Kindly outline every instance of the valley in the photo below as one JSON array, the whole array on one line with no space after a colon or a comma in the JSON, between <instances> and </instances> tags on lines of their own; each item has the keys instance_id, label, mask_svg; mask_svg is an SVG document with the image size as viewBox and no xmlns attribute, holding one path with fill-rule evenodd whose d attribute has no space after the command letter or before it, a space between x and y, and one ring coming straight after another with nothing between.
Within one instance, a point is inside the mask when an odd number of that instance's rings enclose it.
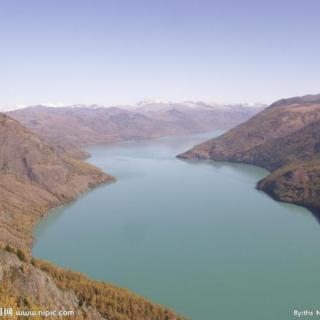
<instances>
[{"instance_id":1,"label":"valley","mask_svg":"<svg viewBox=\"0 0 320 320\"><path fill-rule=\"evenodd\" d=\"M0 320L231 320L287 320L316 316L319 309L320 231L320 68L319 59L320 1L256 1L248 0L224 1L142 0L138 1L70 0L43 1L39 0L13 1L0 1L1 68L0 93Z\"/></svg>"},{"instance_id":2,"label":"valley","mask_svg":"<svg viewBox=\"0 0 320 320\"><path fill-rule=\"evenodd\" d=\"M274 308L266 314L265 320L280 315L287 320L289 305L307 302L301 294L306 283L316 298L317 285L307 262L315 253L318 234L314 217L302 208L273 201L258 190L263 190L277 200L305 206L318 218L319 203L318 144L320 116L319 95L280 100L264 110L252 109L247 112L243 106L214 110L212 118L199 107L173 106L138 106L138 111L107 108L71 107L58 109L39 106L9 112L30 128L26 128L8 115L0 115L1 173L0 177L1 219L0 254L1 304L9 303L16 308L53 308L76 309L78 319L134 319L148 318L180 320L184 316L206 320L213 314L223 318L232 318L251 307L252 319L259 317L259 311L268 295ZM249 301L234 298L232 309L225 304L230 296L239 297L245 291ZM272 280L283 285L276 295L272 291ZM308 273L310 277L290 284L284 279L301 279ZM246 288L246 283L253 283L256 278L260 280L255 287ZM279 261L282 266L271 266L268 261ZM286 262L280 259L285 250L287 258ZM41 259L54 262L65 269L53 265ZM79 159L88 158L91 153L92 157L86 163ZM307 296L309 305L317 305ZM32 232L37 224L34 243ZM255 270L252 277L246 270ZM228 275L219 278L222 271ZM179 112L179 121L171 119L176 117ZM254 166L266 168L270 173ZM83 193L101 185L87 194ZM262 295L258 288L265 288ZM111 281L114 285L99 281ZM162 304L153 304L148 299Z\"/></svg>"},{"instance_id":3,"label":"valley","mask_svg":"<svg viewBox=\"0 0 320 320\"><path fill-rule=\"evenodd\" d=\"M274 201L262 192L255 189L255 184L269 174L266 170L249 165L216 162L208 160L200 161L175 159L177 154L210 137L220 135L222 131L189 136L169 137L153 140L121 142L107 146L98 146L87 149L92 155L88 162L118 177L115 184L103 185L80 197L77 201L56 209L38 225L35 231L36 243L33 250L34 257L52 261L65 268L80 271L95 279L109 281L171 308L189 318L198 320L221 319L292 319L292 305L316 307L318 303L317 291L320 284L315 273L320 263L318 257L319 225L313 215L303 208ZM305 294L306 287L310 294Z\"/></svg>"}]
</instances>

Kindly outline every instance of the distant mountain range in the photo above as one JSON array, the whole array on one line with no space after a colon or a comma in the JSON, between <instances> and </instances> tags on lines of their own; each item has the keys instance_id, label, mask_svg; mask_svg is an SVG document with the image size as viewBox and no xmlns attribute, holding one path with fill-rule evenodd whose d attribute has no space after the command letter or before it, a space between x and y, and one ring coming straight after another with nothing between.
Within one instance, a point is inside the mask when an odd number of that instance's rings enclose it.
<instances>
[{"instance_id":1,"label":"distant mountain range","mask_svg":"<svg viewBox=\"0 0 320 320\"><path fill-rule=\"evenodd\" d=\"M156 99L149 99L140 101L134 104L116 105L94 104L67 104L60 102L51 102L40 104L32 105L20 104L4 105L0 106L0 112L5 112L39 106L57 108L64 108L68 107L73 108L82 108L86 107L95 108L109 108L132 109L149 108L157 109L161 108L163 109L175 107L192 108L202 107L209 108L230 108L238 106L239 107L253 107L255 108L266 107L266 105L262 103L241 103L227 104L212 102L207 103L202 101L172 101Z\"/></svg>"},{"instance_id":2,"label":"distant mountain range","mask_svg":"<svg viewBox=\"0 0 320 320\"><path fill-rule=\"evenodd\" d=\"M226 130L245 121L263 109L264 105L211 105L200 102L189 102L177 103L154 101L145 101L132 106L105 107L98 105L76 105L61 107L51 107L40 105L28 107L7 112L12 117L20 121L23 125L42 136L48 142L79 158L84 158L87 154L78 149L82 147L97 144L104 144L119 141L149 139L174 135L206 132L220 129Z\"/></svg>"},{"instance_id":3,"label":"distant mountain range","mask_svg":"<svg viewBox=\"0 0 320 320\"><path fill-rule=\"evenodd\" d=\"M198 145L189 151L177 157L192 159L212 159L216 161L225 161L246 163L268 168L272 173L264 179L258 183L258 188L265 191L276 199L305 206L311 210L319 216L320 212L320 95L309 95L305 96L279 100L244 123L230 130L221 136Z\"/></svg>"}]
</instances>

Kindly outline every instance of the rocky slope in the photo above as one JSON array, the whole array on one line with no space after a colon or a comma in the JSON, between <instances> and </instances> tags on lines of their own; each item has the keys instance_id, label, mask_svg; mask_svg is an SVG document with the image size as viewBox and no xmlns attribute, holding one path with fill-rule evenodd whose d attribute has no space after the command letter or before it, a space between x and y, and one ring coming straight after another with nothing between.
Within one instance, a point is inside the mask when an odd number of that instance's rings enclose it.
<instances>
[{"instance_id":1,"label":"rocky slope","mask_svg":"<svg viewBox=\"0 0 320 320\"><path fill-rule=\"evenodd\" d=\"M126 140L148 139L180 134L198 133L221 129L228 129L243 122L262 109L262 106L251 107L239 105L229 106L214 106L201 103L179 103L146 102L133 106L124 106L108 108L94 105L90 106L82 105L55 108L42 106L35 106L13 111L8 114L21 122L25 126L37 133L53 144L58 145L75 156L84 157L77 148L90 145L107 143Z\"/></svg>"},{"instance_id":2,"label":"rocky slope","mask_svg":"<svg viewBox=\"0 0 320 320\"><path fill-rule=\"evenodd\" d=\"M14 247L29 251L32 242L31 231L36 221L51 208L74 199L81 193L94 186L103 182L115 180L114 178L104 173L100 170L86 163L71 158L45 143L42 138L22 126L15 120L0 113L0 148L1 152L0 159L0 218L1 224L0 243L8 244Z\"/></svg>"},{"instance_id":3,"label":"rocky slope","mask_svg":"<svg viewBox=\"0 0 320 320\"><path fill-rule=\"evenodd\" d=\"M273 172L258 183L258 188L266 192L275 199L286 202L298 204L307 208L314 213L319 221L320 215L320 163L319 159L308 161L303 161L285 166Z\"/></svg>"},{"instance_id":4,"label":"rocky slope","mask_svg":"<svg viewBox=\"0 0 320 320\"><path fill-rule=\"evenodd\" d=\"M108 284L91 280L84 276L78 273L56 267L46 262L38 260L27 261L21 255L17 255L8 249L0 249L0 306L11 307L15 310L36 311L48 310L65 311L74 311L73 315L61 317L32 316L32 319L49 319L106 320L182 320L183 318L175 314L170 310L156 304L151 303L144 298L124 289ZM10 317L10 319L31 319L31 317Z\"/></svg>"},{"instance_id":5,"label":"rocky slope","mask_svg":"<svg viewBox=\"0 0 320 320\"><path fill-rule=\"evenodd\" d=\"M31 259L32 231L35 224L50 208L70 201L89 188L101 183L114 181L113 177L104 173L93 166L71 157L62 150L48 144L36 134L20 125L17 121L0 113L0 246L0 305L25 310L70 310L76 313L69 319L106 319L110 320L171 319L181 319L171 311L147 301L143 298L123 289L107 284L96 282L76 273L57 268L46 262ZM31 317L36 320L44 317Z\"/></svg>"},{"instance_id":6,"label":"rocky slope","mask_svg":"<svg viewBox=\"0 0 320 320\"><path fill-rule=\"evenodd\" d=\"M216 161L226 161L248 163L266 168L273 173L258 183L258 188L265 191L276 199L306 206L314 212L320 213L320 204L319 200L320 188L320 95L309 96L289 98L278 101L246 122L231 130L219 137L200 144L184 154L178 156L182 158L195 158L212 159Z\"/></svg>"}]
</instances>

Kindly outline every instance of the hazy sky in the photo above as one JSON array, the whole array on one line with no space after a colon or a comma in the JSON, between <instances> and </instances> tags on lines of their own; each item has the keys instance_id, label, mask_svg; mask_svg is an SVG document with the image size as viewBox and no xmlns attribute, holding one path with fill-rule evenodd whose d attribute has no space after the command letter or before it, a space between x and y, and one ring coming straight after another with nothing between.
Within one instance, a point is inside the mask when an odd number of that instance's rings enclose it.
<instances>
[{"instance_id":1,"label":"hazy sky","mask_svg":"<svg viewBox=\"0 0 320 320\"><path fill-rule=\"evenodd\" d=\"M49 102L121 104L152 98L171 100L196 100L226 102L270 102L279 98L320 92L320 0L236 0L232 1L224 0L66 0L0 0L0 105L11 104L32 104Z\"/></svg>"}]
</instances>

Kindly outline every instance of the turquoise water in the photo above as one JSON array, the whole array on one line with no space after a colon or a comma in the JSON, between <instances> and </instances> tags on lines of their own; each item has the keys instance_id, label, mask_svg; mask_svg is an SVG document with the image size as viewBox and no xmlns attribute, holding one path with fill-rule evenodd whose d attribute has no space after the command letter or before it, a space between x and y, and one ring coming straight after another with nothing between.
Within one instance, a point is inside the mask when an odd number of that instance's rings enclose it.
<instances>
[{"instance_id":1,"label":"turquoise water","mask_svg":"<svg viewBox=\"0 0 320 320\"><path fill-rule=\"evenodd\" d=\"M265 170L251 166L223 163L184 161L175 158L176 154L207 138L204 134L195 136L168 138L151 141L129 142L91 148L91 162L117 177L117 183L101 186L83 195L75 202L52 211L50 215L41 221L35 231L36 243L33 251L35 256L52 261L61 266L80 271L96 279L101 279L129 289L167 306L193 319L206 320L216 319L221 320L280 320L293 319L293 309L320 308L319 295L320 281L318 275L320 268L320 228L315 218L306 210L296 206L278 203L254 188L257 181L267 174Z\"/></svg>"}]
</instances>

